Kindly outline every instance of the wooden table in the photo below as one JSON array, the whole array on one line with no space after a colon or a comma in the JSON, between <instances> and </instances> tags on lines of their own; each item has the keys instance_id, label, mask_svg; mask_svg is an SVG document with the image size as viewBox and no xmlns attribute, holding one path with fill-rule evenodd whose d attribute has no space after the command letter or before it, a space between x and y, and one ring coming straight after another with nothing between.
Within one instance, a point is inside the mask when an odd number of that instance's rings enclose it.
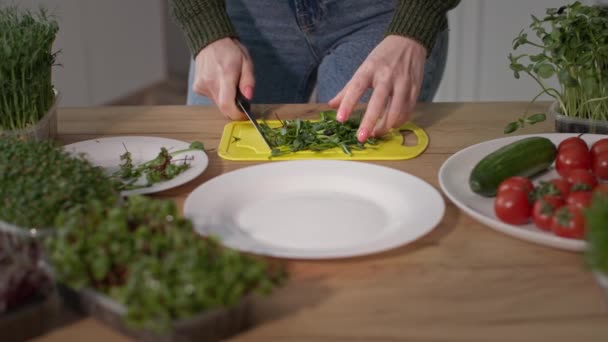
<instances>
[{"instance_id":1,"label":"wooden table","mask_svg":"<svg viewBox=\"0 0 608 342\"><path fill-rule=\"evenodd\" d=\"M506 236L478 223L462 213L446 199L447 212L439 226L430 234L410 245L371 256L341 260L311 261L288 261L290 279L287 285L256 306L256 327L236 337L233 341L402 341L608 341L608 301L585 266L581 254L556 250ZM202 140L208 149L217 147L222 128L227 122L215 108L170 106L166 107L113 107L61 109L59 119L60 140L65 143L104 136L135 134L161 136L189 141ZM423 154L414 160L377 163L412 173L439 189L437 173L445 159L464 147L501 136L504 125L523 111L526 103L450 103L418 105L413 121L428 131L431 146ZM37 341L122 341L127 340L91 318L85 318L42 337ZM195 187L211 178L253 163L225 161L210 152L210 165L202 176L188 184L155 196L175 199L181 207L185 198ZM312 105L286 105L282 106L259 106L255 109L278 114L283 118L315 114L324 107ZM526 129L519 133L552 132L550 121ZM544 103L533 106L533 112L546 108Z\"/></svg>"}]
</instances>

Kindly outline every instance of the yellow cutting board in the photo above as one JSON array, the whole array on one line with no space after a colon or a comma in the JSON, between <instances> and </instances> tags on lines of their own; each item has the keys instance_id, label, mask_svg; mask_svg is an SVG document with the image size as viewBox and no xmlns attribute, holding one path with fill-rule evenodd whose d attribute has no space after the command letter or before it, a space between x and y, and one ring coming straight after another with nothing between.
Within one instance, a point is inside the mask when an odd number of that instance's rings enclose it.
<instances>
[{"instance_id":1,"label":"yellow cutting board","mask_svg":"<svg viewBox=\"0 0 608 342\"><path fill-rule=\"evenodd\" d=\"M234 121L225 125L217 152L220 157L227 160L242 161L291 160L316 159L355 160L404 160L413 158L421 154L428 147L429 139L425 131L411 122L405 124L398 129L388 133L386 140L379 141L377 145L370 146L366 144L367 149L359 151L352 149L352 156L347 155L339 147L322 151L302 151L274 157L270 156L270 151L251 122L247 121ZM413 146L404 145L403 136L399 131L410 130L417 138L417 144ZM281 125L279 120L267 120L266 123L271 127L277 127Z\"/></svg>"}]
</instances>

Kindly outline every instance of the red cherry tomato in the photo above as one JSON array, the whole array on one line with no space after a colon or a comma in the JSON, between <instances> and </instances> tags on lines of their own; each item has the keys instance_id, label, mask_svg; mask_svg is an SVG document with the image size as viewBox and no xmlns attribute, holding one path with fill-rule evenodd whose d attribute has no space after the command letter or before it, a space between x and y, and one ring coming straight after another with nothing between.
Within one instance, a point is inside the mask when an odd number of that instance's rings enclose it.
<instances>
[{"instance_id":1,"label":"red cherry tomato","mask_svg":"<svg viewBox=\"0 0 608 342\"><path fill-rule=\"evenodd\" d=\"M581 209L587 208L590 205L593 193L589 191L574 191L576 192L571 192L566 198L565 203L566 201L566 204L575 206Z\"/></svg>"},{"instance_id":2,"label":"red cherry tomato","mask_svg":"<svg viewBox=\"0 0 608 342\"><path fill-rule=\"evenodd\" d=\"M556 159L556 169L559 175L563 177L566 177L569 171L577 169L590 169L591 165L591 155L588 149L584 149L578 146L573 146L565 148L558 152Z\"/></svg>"},{"instance_id":3,"label":"red cherry tomato","mask_svg":"<svg viewBox=\"0 0 608 342\"><path fill-rule=\"evenodd\" d=\"M587 143L581 138L577 136L578 137L571 137L564 140L558 145L558 152L559 152L563 149L572 147L583 148L587 150L589 149Z\"/></svg>"},{"instance_id":4,"label":"red cherry tomato","mask_svg":"<svg viewBox=\"0 0 608 342\"><path fill-rule=\"evenodd\" d=\"M597 185L597 181L594 175L589 170L581 169L578 169L569 171L566 178L571 185L570 192L579 191L590 191L594 189Z\"/></svg>"},{"instance_id":5,"label":"red cherry tomato","mask_svg":"<svg viewBox=\"0 0 608 342\"><path fill-rule=\"evenodd\" d=\"M585 235L585 220L581 210L573 205L565 205L558 209L553 216L551 226L551 230L557 235L563 237L577 239L582 239Z\"/></svg>"},{"instance_id":6,"label":"red cherry tomato","mask_svg":"<svg viewBox=\"0 0 608 342\"><path fill-rule=\"evenodd\" d=\"M595 156L603 152L608 152L608 138L604 138L595 142L590 149L592 156Z\"/></svg>"},{"instance_id":7,"label":"red cherry tomato","mask_svg":"<svg viewBox=\"0 0 608 342\"><path fill-rule=\"evenodd\" d=\"M564 201L561 197L557 196L549 196L551 195L535 200L532 209L532 219L536 226L540 229L549 231L551 228L552 218L555 211L564 205Z\"/></svg>"},{"instance_id":8,"label":"red cherry tomato","mask_svg":"<svg viewBox=\"0 0 608 342\"><path fill-rule=\"evenodd\" d=\"M592 166L591 168L594 175L599 179L608 180L608 150L600 153L592 157Z\"/></svg>"},{"instance_id":9,"label":"red cherry tomato","mask_svg":"<svg viewBox=\"0 0 608 342\"><path fill-rule=\"evenodd\" d=\"M515 225L528 224L531 213L531 207L528 194L520 190L508 189L496 195L497 196L494 203L494 208L496 216L503 222Z\"/></svg>"},{"instance_id":10,"label":"red cherry tomato","mask_svg":"<svg viewBox=\"0 0 608 342\"><path fill-rule=\"evenodd\" d=\"M559 193L559 195L563 196L564 198L569 194L571 185L566 179L562 178L556 178L549 181L556 189Z\"/></svg>"},{"instance_id":11,"label":"red cherry tomato","mask_svg":"<svg viewBox=\"0 0 608 342\"><path fill-rule=\"evenodd\" d=\"M523 191L528 194L534 190L534 186L531 180L525 177L513 176L515 177L510 177L501 182L498 188L497 193L498 194L506 190L511 189Z\"/></svg>"}]
</instances>

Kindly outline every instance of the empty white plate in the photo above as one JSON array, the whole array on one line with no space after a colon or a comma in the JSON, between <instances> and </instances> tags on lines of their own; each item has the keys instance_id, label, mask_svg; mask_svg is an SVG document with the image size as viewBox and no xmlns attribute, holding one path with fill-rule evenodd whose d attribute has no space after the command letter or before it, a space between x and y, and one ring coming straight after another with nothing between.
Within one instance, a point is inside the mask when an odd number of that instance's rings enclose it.
<instances>
[{"instance_id":1,"label":"empty white plate","mask_svg":"<svg viewBox=\"0 0 608 342\"><path fill-rule=\"evenodd\" d=\"M125 152L125 147L131 154L134 166L155 158L164 146L169 153L189 148L190 143L178 140L158 137L140 136L116 136L82 141L64 146L65 151L75 154L84 153L86 158L95 165L103 167L109 175L119 169L122 162L119 157ZM200 175L208 167L208 157L204 151L198 150L177 154L172 160L179 160L187 156L191 167L172 179L154 184L148 187L122 191L121 195L126 196L136 194L148 194L167 190L185 184ZM135 184L145 184L144 176Z\"/></svg>"},{"instance_id":2,"label":"empty white plate","mask_svg":"<svg viewBox=\"0 0 608 342\"><path fill-rule=\"evenodd\" d=\"M193 220L196 231L203 235L213 234L221 238L225 245L238 250L269 256L306 259L350 257L383 251L412 242L432 230L443 217L445 205L439 191L420 179L409 174L390 168L362 162L329 160L303 160L295 161L272 162L243 168L214 178L199 186L187 197L184 207L184 215Z\"/></svg>"},{"instance_id":3,"label":"empty white plate","mask_svg":"<svg viewBox=\"0 0 608 342\"><path fill-rule=\"evenodd\" d=\"M562 141L569 137L580 134L550 133L546 134L523 135L501 138L480 143L466 148L453 155L444 162L439 171L439 180L441 188L449 199L459 208L476 220L493 229L514 237L546 246L572 251L583 251L586 246L586 241L559 237L550 232L538 229L533 223L518 226L505 223L499 220L494 213L494 198L487 198L476 194L470 189L468 181L470 173L476 164L487 155L501 147L520 139L531 136L539 136L548 138L557 146ZM551 170L533 180L533 184L537 184L542 180L547 180L560 177L555 170ZM590 147L593 142L606 137L606 135L584 134L581 138L585 140Z\"/></svg>"}]
</instances>

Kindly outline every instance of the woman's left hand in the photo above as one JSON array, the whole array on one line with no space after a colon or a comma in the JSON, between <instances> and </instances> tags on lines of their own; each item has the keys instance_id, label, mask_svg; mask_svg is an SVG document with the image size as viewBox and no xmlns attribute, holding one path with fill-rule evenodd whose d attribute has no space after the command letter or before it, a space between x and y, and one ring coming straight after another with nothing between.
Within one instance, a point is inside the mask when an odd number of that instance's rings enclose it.
<instances>
[{"instance_id":1,"label":"woman's left hand","mask_svg":"<svg viewBox=\"0 0 608 342\"><path fill-rule=\"evenodd\" d=\"M393 128L400 126L408 120L412 111L415 107L422 83L427 52L426 48L415 40L407 37L395 35L389 35L379 44L372 51L343 89L329 102L330 107L337 108L337 120L342 122L346 121L366 90L371 87L373 90L358 132L358 141L363 142L371 136L381 136Z\"/></svg>"}]
</instances>

